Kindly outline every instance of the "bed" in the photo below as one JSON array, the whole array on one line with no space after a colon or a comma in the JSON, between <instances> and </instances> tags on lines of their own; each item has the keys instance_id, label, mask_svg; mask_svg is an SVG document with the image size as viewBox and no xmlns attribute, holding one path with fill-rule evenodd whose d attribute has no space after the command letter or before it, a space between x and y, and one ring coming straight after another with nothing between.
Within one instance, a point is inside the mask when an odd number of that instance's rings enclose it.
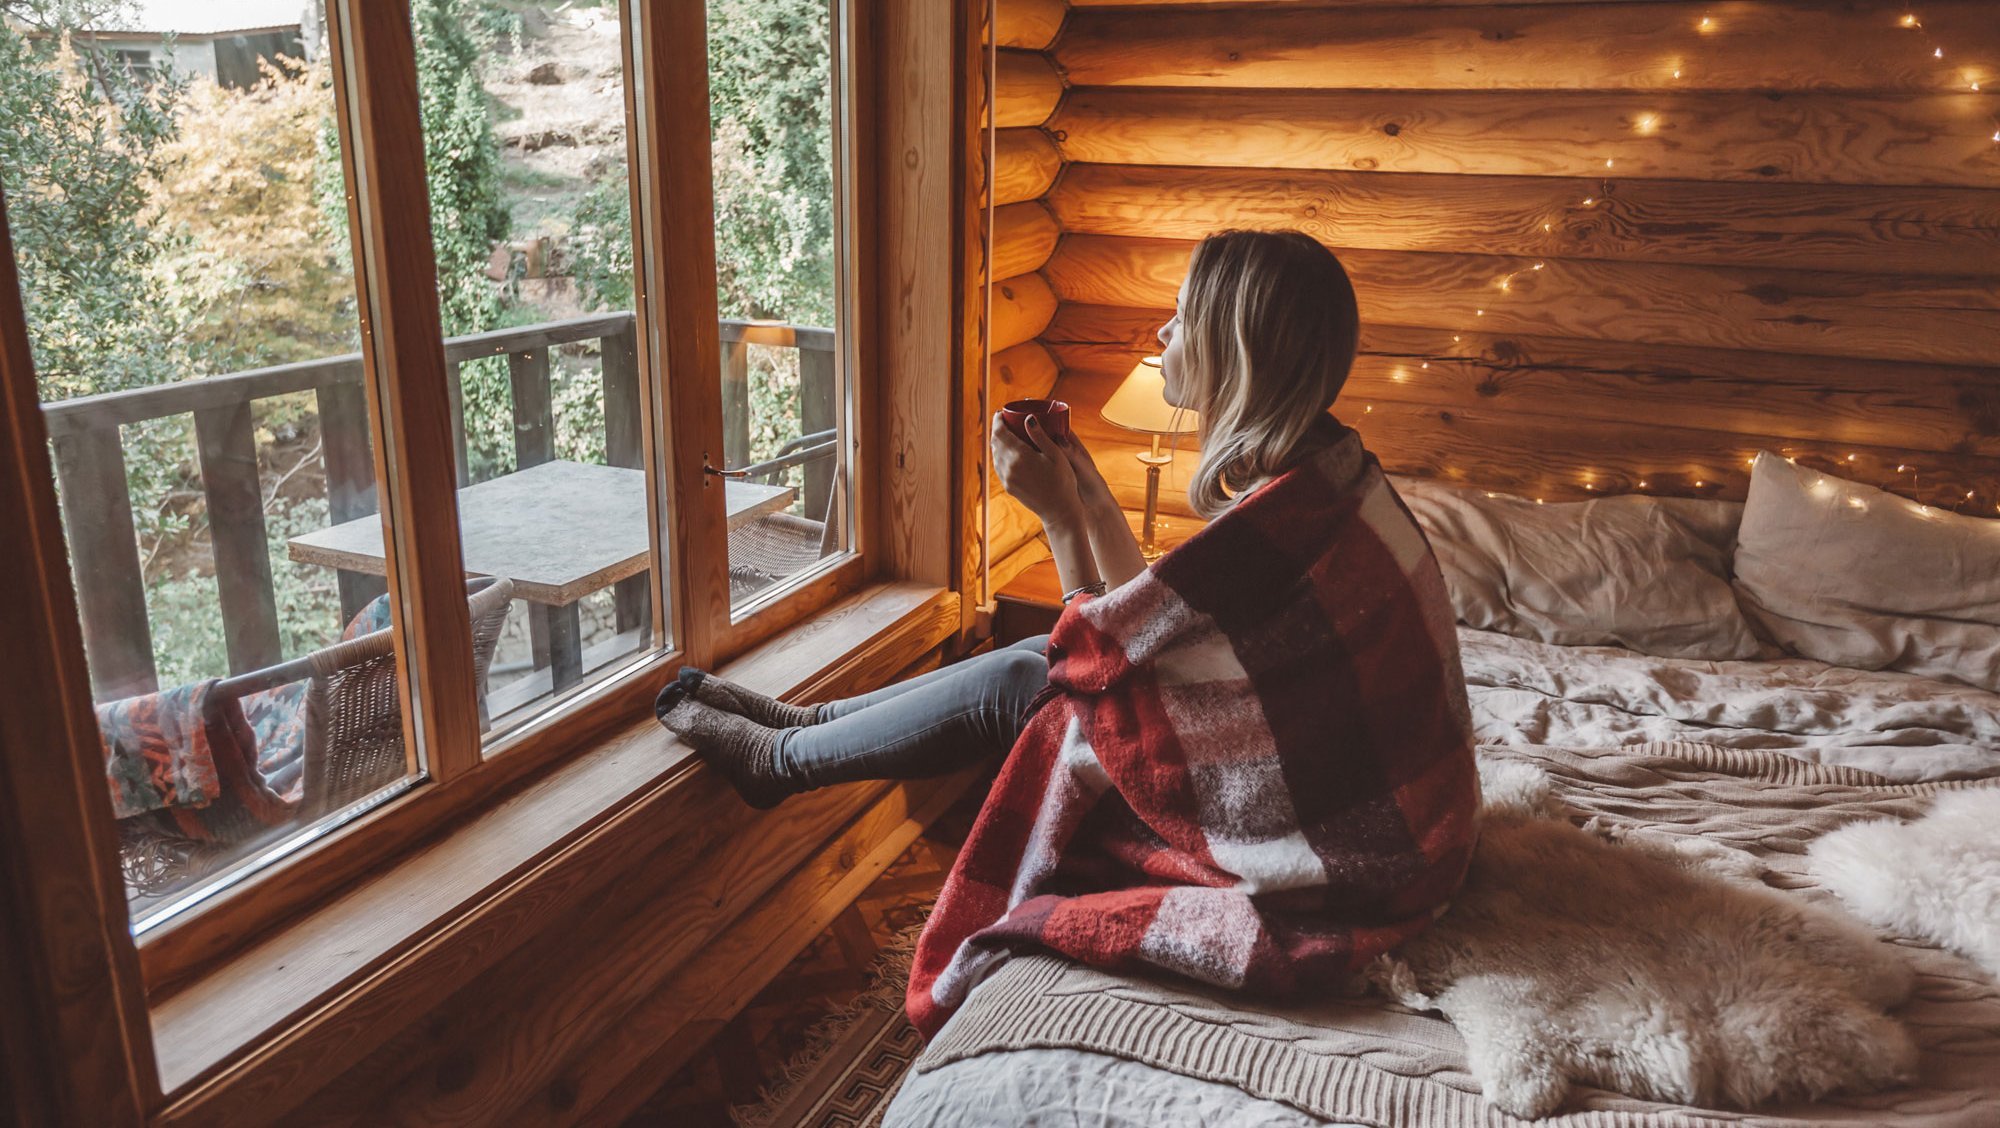
<instances>
[{"instance_id":1,"label":"bed","mask_svg":"<svg viewBox=\"0 0 2000 1128\"><path fill-rule=\"evenodd\" d=\"M1723 660L1660 657L1613 645L1563 645L1464 625L1458 638L1482 757L1528 764L1546 772L1568 811L1640 834L1663 835L1742 859L1767 885L1817 904L1838 905L1810 874L1805 846L1832 827L1875 816L1921 817L1939 793L2000 787L2000 695L1956 680L1782 656L1764 639L1755 658ZM1457 1030L1442 1018L1371 997L1254 1002L1197 986L1111 975L1038 954L1013 958L980 986L913 1067L883 1122L889 1125L1368 1125L1521 1123L1483 1101ZM2000 1125L2000 990L1991 974L1958 953L1900 936L1894 942L1918 977L1913 999L1894 1013L1913 1034L1920 1055L1916 1082L1878 1094L1762 1108L1756 1114L1708 1111L1643 1101L1599 1089L1577 1088L1551 1123L1603 1125L1706 1124ZM1450 530L1427 520L1464 619L1477 613L1450 549ZM1713 565L1727 605L1730 570L1727 560ZM1716 527L1732 549L1737 513ZM1509 554L1522 550L1518 532L1509 530Z\"/></svg>"}]
</instances>

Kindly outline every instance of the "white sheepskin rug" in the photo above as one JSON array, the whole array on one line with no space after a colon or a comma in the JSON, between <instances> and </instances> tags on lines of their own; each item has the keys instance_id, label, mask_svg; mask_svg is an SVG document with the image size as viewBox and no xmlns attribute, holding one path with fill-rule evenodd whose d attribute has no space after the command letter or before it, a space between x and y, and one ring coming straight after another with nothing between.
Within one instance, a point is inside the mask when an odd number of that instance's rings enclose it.
<instances>
[{"instance_id":1,"label":"white sheepskin rug","mask_svg":"<svg viewBox=\"0 0 2000 1128\"><path fill-rule=\"evenodd\" d=\"M1896 951L1844 916L1771 891L1749 879L1757 867L1736 850L1641 833L1623 835L1565 822L1544 775L1529 764L1482 764L1486 801L1482 833L1465 886L1435 926L1376 967L1377 982L1405 1005L1444 1013L1466 1041L1470 1067L1488 1101L1515 1116L1538 1117L1558 1111L1573 1085L1589 1085L1651 1100L1711 1107L1738 1107L1880 1089L1911 1078L1917 1051L1905 1027L1883 1013L1909 996L1914 975Z\"/></svg>"},{"instance_id":2,"label":"white sheepskin rug","mask_svg":"<svg viewBox=\"0 0 2000 1128\"><path fill-rule=\"evenodd\" d=\"M1818 838L1808 849L1813 875L1860 917L1891 932L1954 949L2000 978L2000 788L1943 793L1924 817L1905 824L1892 819L1852 824Z\"/></svg>"}]
</instances>

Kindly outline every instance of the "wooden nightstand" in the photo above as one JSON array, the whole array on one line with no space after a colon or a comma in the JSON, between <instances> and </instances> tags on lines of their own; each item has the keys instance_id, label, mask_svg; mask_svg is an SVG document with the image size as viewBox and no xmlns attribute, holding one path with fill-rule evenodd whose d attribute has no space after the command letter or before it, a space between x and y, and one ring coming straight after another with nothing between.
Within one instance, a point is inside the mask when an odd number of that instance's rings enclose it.
<instances>
[{"instance_id":1,"label":"wooden nightstand","mask_svg":"<svg viewBox=\"0 0 2000 1128\"><path fill-rule=\"evenodd\" d=\"M996 645L1001 646L1050 631L1060 614L1062 591L1054 560L1044 560L1029 567L994 594L996 602L994 624ZM1171 549L1198 530L1204 523L1196 519L1176 516L1168 519L1165 528L1155 535L1162 548ZM1136 525L1139 515L1128 512L1127 516Z\"/></svg>"}]
</instances>

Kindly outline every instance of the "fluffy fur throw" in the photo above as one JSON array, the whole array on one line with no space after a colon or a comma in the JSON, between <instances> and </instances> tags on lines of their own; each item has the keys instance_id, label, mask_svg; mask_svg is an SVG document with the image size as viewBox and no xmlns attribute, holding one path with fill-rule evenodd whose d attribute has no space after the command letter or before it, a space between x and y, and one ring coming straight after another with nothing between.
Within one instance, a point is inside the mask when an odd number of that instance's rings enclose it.
<instances>
[{"instance_id":1,"label":"fluffy fur throw","mask_svg":"<svg viewBox=\"0 0 2000 1128\"><path fill-rule=\"evenodd\" d=\"M1882 820L1853 824L1820 837L1809 848L1813 874L1859 916L1887 930L1954 949L1981 965L1990 974L2000 978L2000 830L2000 788L1942 793L1926 816L1910 823Z\"/></svg>"},{"instance_id":2,"label":"fluffy fur throw","mask_svg":"<svg viewBox=\"0 0 2000 1128\"><path fill-rule=\"evenodd\" d=\"M1513 1115L1536 1118L1556 1111L1574 1084L1587 1084L1659 1101L1735 1107L1886 1087L1911 1075L1917 1052L1905 1028L1882 1013L1908 996L1914 975L1894 950L1854 923L1743 880L1746 862L1717 866L1734 851L1631 832L1618 842L1561 819L1541 771L1524 764L1482 765L1486 798L1481 836L1465 886L1435 926L1377 966L1378 982L1406 1005L1443 1012L1464 1036L1470 1066L1488 1100Z\"/></svg>"},{"instance_id":3,"label":"fluffy fur throw","mask_svg":"<svg viewBox=\"0 0 2000 1128\"><path fill-rule=\"evenodd\" d=\"M1228 988L1275 995L1353 973L1428 925L1465 872L1478 808L1471 728L1449 601L1428 543L1354 433L1322 416L1315 451L1116 591L1066 607L1048 643L1050 692L1013 747L946 882L916 954L907 999L910 1017L928 1036L1011 951L1041 948L1098 967L1151 966Z\"/></svg>"}]
</instances>

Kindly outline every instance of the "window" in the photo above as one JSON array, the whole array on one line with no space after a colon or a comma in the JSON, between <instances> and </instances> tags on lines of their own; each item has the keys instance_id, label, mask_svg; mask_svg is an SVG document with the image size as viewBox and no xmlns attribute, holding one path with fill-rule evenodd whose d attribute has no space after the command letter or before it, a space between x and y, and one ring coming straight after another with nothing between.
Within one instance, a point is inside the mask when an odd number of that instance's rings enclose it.
<instances>
[{"instance_id":1,"label":"window","mask_svg":"<svg viewBox=\"0 0 2000 1128\"><path fill-rule=\"evenodd\" d=\"M714 0L706 14L658 4L643 11L687 26L642 28L631 5L414 0L406 7L335 2L311 62L272 71L247 89L89 66L87 37L26 40L0 22L0 110L36 128L0 130L4 187L137 932L205 928L202 910L261 880L256 912L282 912L538 763L664 667L724 659L764 626L799 616L855 559L848 207L839 0ZM428 199L428 239L408 239L415 198ZM313 880L267 881L276 862Z\"/></svg>"}]
</instances>

